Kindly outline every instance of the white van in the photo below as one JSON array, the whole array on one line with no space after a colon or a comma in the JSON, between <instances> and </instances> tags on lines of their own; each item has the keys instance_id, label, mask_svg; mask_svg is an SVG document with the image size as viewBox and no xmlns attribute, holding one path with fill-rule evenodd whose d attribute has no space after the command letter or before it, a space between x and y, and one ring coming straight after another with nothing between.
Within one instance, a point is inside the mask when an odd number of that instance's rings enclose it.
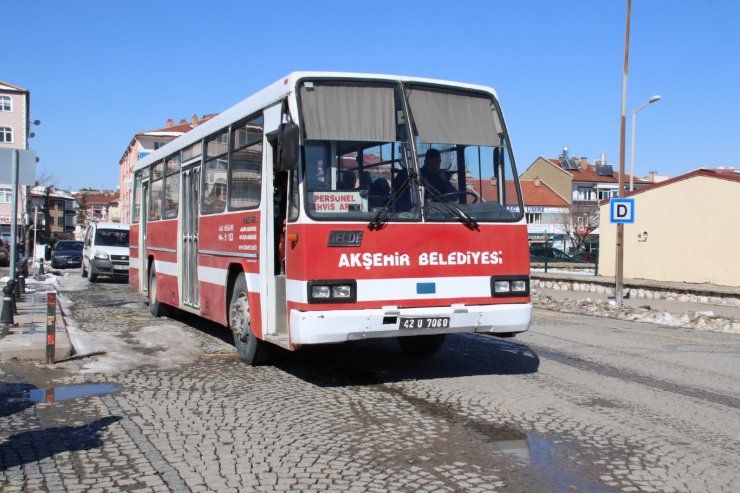
<instances>
[{"instance_id":1,"label":"white van","mask_svg":"<svg viewBox=\"0 0 740 493\"><path fill-rule=\"evenodd\" d=\"M107 276L117 278L128 278L129 266L129 224L102 222L93 222L88 225L84 238L82 265L82 277L89 277L89 282L95 282L98 276Z\"/></svg>"}]
</instances>

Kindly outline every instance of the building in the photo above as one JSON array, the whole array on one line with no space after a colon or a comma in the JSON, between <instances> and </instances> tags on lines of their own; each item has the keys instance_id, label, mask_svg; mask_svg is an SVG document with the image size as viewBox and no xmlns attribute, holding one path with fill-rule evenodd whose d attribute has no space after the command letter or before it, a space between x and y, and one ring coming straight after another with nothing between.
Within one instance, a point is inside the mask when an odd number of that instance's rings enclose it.
<instances>
[{"instance_id":1,"label":"building","mask_svg":"<svg viewBox=\"0 0 740 493\"><path fill-rule=\"evenodd\" d=\"M23 149L28 149L28 142L30 119L30 91L0 80L0 147L6 148ZM4 241L10 240L11 220L11 202L13 193L12 184L0 184L0 235ZM21 224L25 199L25 187L20 186L18 192L17 222Z\"/></svg>"},{"instance_id":2,"label":"building","mask_svg":"<svg viewBox=\"0 0 740 493\"><path fill-rule=\"evenodd\" d=\"M740 217L737 213L740 194L740 172L732 169L700 169L627 194L635 200L634 223L624 225L623 255L624 277L629 278L695 283L708 283L726 286L740 286L740 263L738 259L738 246L740 242ZM615 276L616 224L610 224L610 208L607 200L600 203L601 235L599 269L602 275Z\"/></svg>"},{"instance_id":3,"label":"building","mask_svg":"<svg viewBox=\"0 0 740 493\"><path fill-rule=\"evenodd\" d=\"M86 223L79 226L83 227L91 221L120 222L120 213L118 208L119 200L119 192L111 190L96 190L84 189L72 194L79 205L85 205ZM115 221L117 216L119 221Z\"/></svg>"},{"instance_id":4,"label":"building","mask_svg":"<svg viewBox=\"0 0 740 493\"><path fill-rule=\"evenodd\" d=\"M530 244L539 244L547 241L552 246L566 251L566 236L562 228L567 222L567 215L569 211L569 205L568 201L539 179L539 177L532 180L520 180L525 209L529 240Z\"/></svg>"},{"instance_id":5,"label":"building","mask_svg":"<svg viewBox=\"0 0 740 493\"><path fill-rule=\"evenodd\" d=\"M130 223L130 211L129 211L131 196L132 171L136 162L143 157L215 116L215 114L208 114L199 119L197 115L193 115L191 121L182 119L176 125L172 119L167 120L165 127L137 133L128 145L119 162L119 196L118 205L120 222Z\"/></svg>"},{"instance_id":6,"label":"building","mask_svg":"<svg viewBox=\"0 0 740 493\"><path fill-rule=\"evenodd\" d=\"M58 239L70 239L74 237L76 225L77 203L74 197L67 192L41 186L37 186L30 189L29 200L29 207L32 219L36 214L35 227L39 241Z\"/></svg>"},{"instance_id":7,"label":"building","mask_svg":"<svg viewBox=\"0 0 740 493\"><path fill-rule=\"evenodd\" d=\"M561 234L570 238L570 245L565 246L568 241L563 242L563 250L574 253L579 246L572 243L581 243L580 248L584 246L590 251L598 241L599 229L598 201L619 196L619 174L608 164L604 155L594 164L588 162L587 157L574 158L569 156L567 147L564 147L561 155L557 158L538 157L521 176L521 180L539 180L559 196L568 201L568 216L560 219ZM651 184L643 179L634 178L634 189L639 189ZM630 175L624 174L624 188L629 189Z\"/></svg>"}]
</instances>

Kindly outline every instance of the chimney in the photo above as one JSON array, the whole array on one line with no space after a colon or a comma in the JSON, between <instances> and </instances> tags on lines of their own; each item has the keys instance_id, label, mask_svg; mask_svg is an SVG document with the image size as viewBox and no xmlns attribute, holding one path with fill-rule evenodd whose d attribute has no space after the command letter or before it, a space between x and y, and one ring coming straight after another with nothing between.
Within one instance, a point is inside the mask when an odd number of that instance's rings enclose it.
<instances>
[{"instance_id":1,"label":"chimney","mask_svg":"<svg viewBox=\"0 0 740 493\"><path fill-rule=\"evenodd\" d=\"M170 127L174 126L174 122L173 119L169 118L171 119L167 119L166 123L166 127Z\"/></svg>"},{"instance_id":2,"label":"chimney","mask_svg":"<svg viewBox=\"0 0 740 493\"><path fill-rule=\"evenodd\" d=\"M539 177L538 176L534 178L533 183L535 187L540 187L541 185L541 181Z\"/></svg>"},{"instance_id":3,"label":"chimney","mask_svg":"<svg viewBox=\"0 0 740 493\"><path fill-rule=\"evenodd\" d=\"M587 164L588 166L587 157L583 156L584 157L580 157L579 166L582 170L587 170Z\"/></svg>"},{"instance_id":4,"label":"chimney","mask_svg":"<svg viewBox=\"0 0 740 493\"><path fill-rule=\"evenodd\" d=\"M187 120L183 118L184 119L180 119L179 125L187 124Z\"/></svg>"},{"instance_id":5,"label":"chimney","mask_svg":"<svg viewBox=\"0 0 740 493\"><path fill-rule=\"evenodd\" d=\"M197 114L194 114L192 118L192 127L194 128L199 125L199 120Z\"/></svg>"}]
</instances>

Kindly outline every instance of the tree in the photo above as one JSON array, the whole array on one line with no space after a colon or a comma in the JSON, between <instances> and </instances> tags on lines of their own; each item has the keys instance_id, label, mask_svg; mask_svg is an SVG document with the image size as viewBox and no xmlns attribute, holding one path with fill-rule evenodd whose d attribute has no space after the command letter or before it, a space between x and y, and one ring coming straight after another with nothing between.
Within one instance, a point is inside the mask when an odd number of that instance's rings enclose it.
<instances>
[{"instance_id":1,"label":"tree","mask_svg":"<svg viewBox=\"0 0 740 493\"><path fill-rule=\"evenodd\" d=\"M87 222L88 216L87 210L88 206L86 195L86 193L81 193L79 196L77 201L78 205L76 210L77 214L77 224L84 228Z\"/></svg>"},{"instance_id":2,"label":"tree","mask_svg":"<svg viewBox=\"0 0 740 493\"><path fill-rule=\"evenodd\" d=\"M582 250L586 243L594 241L597 237L593 233L599 226L599 211L598 204L589 202L587 203L579 202L570 205L567 211L561 214L559 222L561 228L567 239L572 245L574 254Z\"/></svg>"}]
</instances>

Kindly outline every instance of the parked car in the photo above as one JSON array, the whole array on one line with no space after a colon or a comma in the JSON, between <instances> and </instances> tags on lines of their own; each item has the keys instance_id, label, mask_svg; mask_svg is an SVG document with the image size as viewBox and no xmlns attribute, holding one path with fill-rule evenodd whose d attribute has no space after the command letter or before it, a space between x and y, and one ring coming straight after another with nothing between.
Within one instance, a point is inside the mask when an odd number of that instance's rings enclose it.
<instances>
[{"instance_id":1,"label":"parked car","mask_svg":"<svg viewBox=\"0 0 740 493\"><path fill-rule=\"evenodd\" d=\"M107 276L117 278L128 278L129 268L129 225L118 223L93 222L88 225L84 238L82 261L82 277L88 277L90 282L95 282L99 276Z\"/></svg>"},{"instance_id":2,"label":"parked car","mask_svg":"<svg viewBox=\"0 0 740 493\"><path fill-rule=\"evenodd\" d=\"M3 243L1 244L0 245L0 266L5 266L5 267L9 266L10 262L10 254L7 246Z\"/></svg>"},{"instance_id":3,"label":"parked car","mask_svg":"<svg viewBox=\"0 0 740 493\"><path fill-rule=\"evenodd\" d=\"M59 240L51 251L51 267L55 268L81 267L82 263L83 241L67 240Z\"/></svg>"},{"instance_id":4,"label":"parked car","mask_svg":"<svg viewBox=\"0 0 740 493\"><path fill-rule=\"evenodd\" d=\"M530 246L530 262L545 262L546 259L549 262L561 262L582 263L586 262L567 254L561 250L553 247L537 246Z\"/></svg>"}]
</instances>

